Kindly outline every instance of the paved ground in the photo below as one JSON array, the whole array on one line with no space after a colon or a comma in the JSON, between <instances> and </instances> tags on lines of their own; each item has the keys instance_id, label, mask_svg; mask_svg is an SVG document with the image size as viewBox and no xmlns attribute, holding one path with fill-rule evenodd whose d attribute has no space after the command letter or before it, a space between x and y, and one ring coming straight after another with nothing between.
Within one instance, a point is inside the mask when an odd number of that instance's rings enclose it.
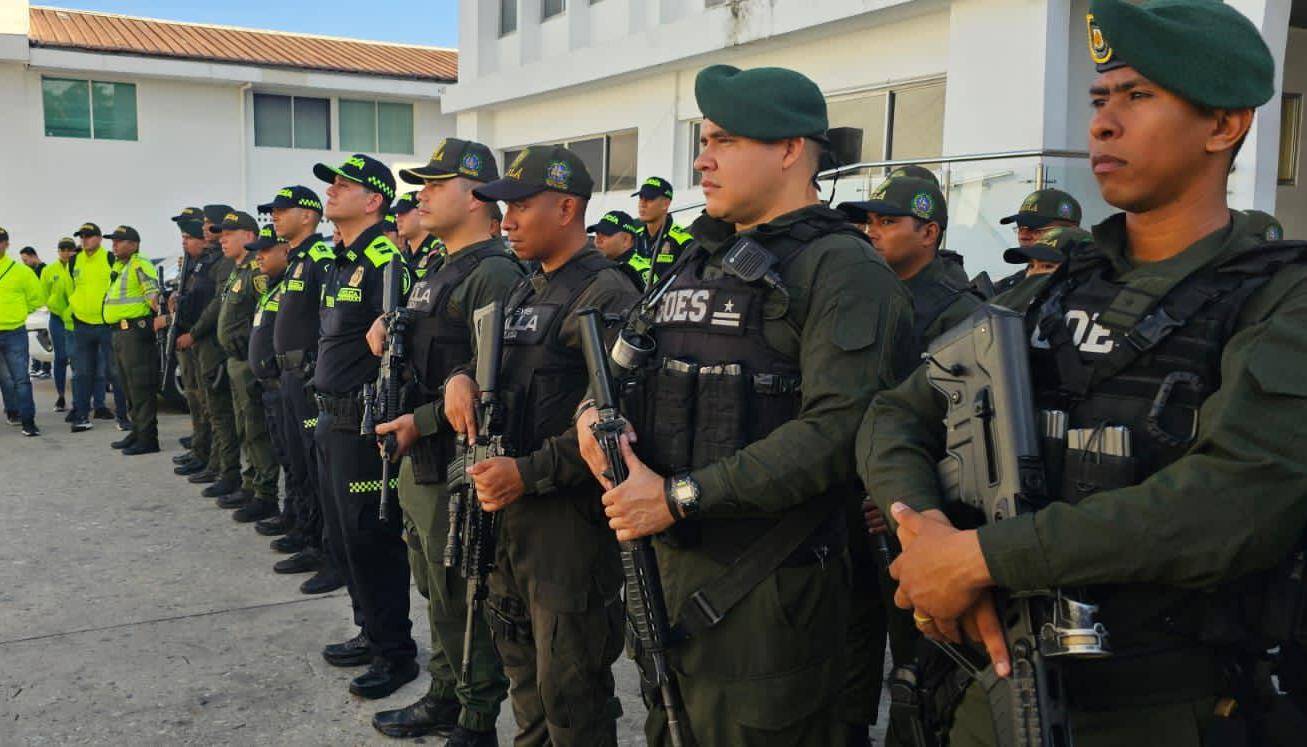
<instances>
[{"instance_id":1,"label":"paved ground","mask_svg":"<svg viewBox=\"0 0 1307 747\"><path fill-rule=\"evenodd\" d=\"M426 674L384 701L366 702L347 693L350 672L325 665L318 652L323 644L353 636L345 592L307 598L295 588L304 576L277 576L270 567L279 557L250 526L237 524L195 488L171 473L170 457L180 452L177 441L189 428L189 419L178 415L161 416L162 454L124 458L108 446L121 435L105 420L88 433L72 434L51 407L54 398L49 382L37 382L38 420L46 435L23 439L16 430L0 426L0 647L0 745L349 745L396 744L374 732L368 721L375 710L405 706L426 691ZM634 668L624 656L616 666L619 688L626 714L619 726L622 744L643 744ZM412 619L423 662L429 637L421 599L414 590ZM502 743L507 745L514 728L506 706L498 724ZM430 737L417 743L441 744Z\"/></svg>"}]
</instances>

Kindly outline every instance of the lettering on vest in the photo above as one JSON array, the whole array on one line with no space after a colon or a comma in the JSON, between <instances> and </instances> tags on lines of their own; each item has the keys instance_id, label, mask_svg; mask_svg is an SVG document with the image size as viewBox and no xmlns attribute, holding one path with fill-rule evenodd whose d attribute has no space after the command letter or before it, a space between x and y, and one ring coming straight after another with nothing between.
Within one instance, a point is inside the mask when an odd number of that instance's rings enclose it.
<instances>
[{"instance_id":1,"label":"lettering on vest","mask_svg":"<svg viewBox=\"0 0 1307 747\"><path fill-rule=\"evenodd\" d=\"M431 282L423 281L416 284L413 289L407 305L408 308L426 313L430 312L433 299L433 288Z\"/></svg>"},{"instance_id":2,"label":"lettering on vest","mask_svg":"<svg viewBox=\"0 0 1307 747\"><path fill-rule=\"evenodd\" d=\"M684 288L669 291L660 302L654 322L659 325L703 325L720 328L739 329L746 322L750 298L749 294L698 288Z\"/></svg>"},{"instance_id":3,"label":"lettering on vest","mask_svg":"<svg viewBox=\"0 0 1307 747\"><path fill-rule=\"evenodd\" d=\"M1098 313L1091 314L1081 309L1071 309L1066 312L1065 321L1071 333L1073 342L1080 352L1093 355L1103 355L1111 353L1116 344L1109 329L1097 323ZM1049 349L1050 345L1042 336L1037 327L1032 334L1030 346L1040 349Z\"/></svg>"},{"instance_id":4,"label":"lettering on vest","mask_svg":"<svg viewBox=\"0 0 1307 747\"><path fill-rule=\"evenodd\" d=\"M529 345L539 344L543 339L560 307L556 305L535 305L520 307L512 311L505 321L505 343Z\"/></svg>"}]
</instances>

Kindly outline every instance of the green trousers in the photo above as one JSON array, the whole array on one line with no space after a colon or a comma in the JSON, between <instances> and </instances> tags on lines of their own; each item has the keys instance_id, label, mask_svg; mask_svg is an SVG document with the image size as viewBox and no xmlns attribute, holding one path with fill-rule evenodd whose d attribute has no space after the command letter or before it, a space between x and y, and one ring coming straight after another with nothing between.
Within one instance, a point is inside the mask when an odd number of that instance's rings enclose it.
<instances>
[{"instance_id":1,"label":"green trousers","mask_svg":"<svg viewBox=\"0 0 1307 747\"><path fill-rule=\"evenodd\" d=\"M620 564L615 536L607 526L597 491L584 489L578 492L525 496L505 509L496 568L490 578L489 618L496 646L510 681L510 696L518 731L513 742L518 747L608 747L616 745L616 720L621 713L611 666L624 647Z\"/></svg>"},{"instance_id":2,"label":"green trousers","mask_svg":"<svg viewBox=\"0 0 1307 747\"><path fill-rule=\"evenodd\" d=\"M116 325L112 335L112 345L121 383L125 391L132 426L131 435L136 443L158 445L157 400L159 393L159 355L151 318L129 321L126 330Z\"/></svg>"},{"instance_id":3,"label":"green trousers","mask_svg":"<svg viewBox=\"0 0 1307 747\"><path fill-rule=\"evenodd\" d=\"M240 441L236 427L236 418L232 398L230 378L226 370L226 356L213 338L204 338L196 344L202 389L213 434L209 467L217 473L221 479L239 480L241 476L240 451ZM215 388L212 383L220 378L220 384Z\"/></svg>"},{"instance_id":4,"label":"green trousers","mask_svg":"<svg viewBox=\"0 0 1307 747\"><path fill-rule=\"evenodd\" d=\"M231 386L231 397L235 413L236 428L247 466L242 476L242 488L250 492L259 500L278 501L279 465L269 431L261 394L255 394L257 381L247 361L242 359L228 358L226 364Z\"/></svg>"},{"instance_id":5,"label":"green trousers","mask_svg":"<svg viewBox=\"0 0 1307 747\"><path fill-rule=\"evenodd\" d=\"M212 444L212 430L210 424L199 371L200 365L194 348L183 351L177 351L177 358L180 369L183 388L192 422L192 434L191 453L194 458L207 465Z\"/></svg>"},{"instance_id":6,"label":"green trousers","mask_svg":"<svg viewBox=\"0 0 1307 747\"><path fill-rule=\"evenodd\" d=\"M507 697L508 682L498 658L490 632L483 616L474 621L470 676L467 681L460 681L468 604L468 584L456 570L444 567L443 558L449 527L448 509L449 495L444 484L417 484L410 461L406 458L401 465L399 477L399 498L404 517L410 567L417 589L426 600L431 633L431 654L428 665L431 676L430 695L441 701L458 701L461 706L459 725L478 731L493 730L502 703Z\"/></svg>"}]
</instances>

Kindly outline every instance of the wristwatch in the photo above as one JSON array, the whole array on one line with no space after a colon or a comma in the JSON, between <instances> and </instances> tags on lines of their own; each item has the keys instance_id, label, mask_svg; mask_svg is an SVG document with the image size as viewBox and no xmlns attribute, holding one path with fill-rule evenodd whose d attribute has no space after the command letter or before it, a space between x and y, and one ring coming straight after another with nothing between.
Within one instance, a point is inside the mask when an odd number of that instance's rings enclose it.
<instances>
[{"instance_id":1,"label":"wristwatch","mask_svg":"<svg viewBox=\"0 0 1307 747\"><path fill-rule=\"evenodd\" d=\"M669 510L674 518L678 519L690 516L698 512L700 505L700 497L701 493L699 484L688 474L666 477L665 486L665 495Z\"/></svg>"}]
</instances>

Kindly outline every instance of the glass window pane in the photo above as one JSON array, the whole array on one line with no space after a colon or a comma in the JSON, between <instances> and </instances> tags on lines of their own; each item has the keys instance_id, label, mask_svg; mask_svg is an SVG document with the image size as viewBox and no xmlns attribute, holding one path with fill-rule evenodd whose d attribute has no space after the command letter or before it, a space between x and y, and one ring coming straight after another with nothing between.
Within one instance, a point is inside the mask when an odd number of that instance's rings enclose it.
<instances>
[{"instance_id":1,"label":"glass window pane","mask_svg":"<svg viewBox=\"0 0 1307 747\"><path fill-rule=\"evenodd\" d=\"M283 96L256 93L253 98L254 110L255 145L263 147L293 147L292 134L291 97Z\"/></svg>"},{"instance_id":2,"label":"glass window pane","mask_svg":"<svg viewBox=\"0 0 1307 747\"><path fill-rule=\"evenodd\" d=\"M339 104L339 128L340 146L342 150L367 153L373 152L377 150L376 113L376 102L340 99Z\"/></svg>"},{"instance_id":3,"label":"glass window pane","mask_svg":"<svg viewBox=\"0 0 1307 747\"><path fill-rule=\"evenodd\" d=\"M702 178L701 172L694 169L694 163L697 159L702 149L700 141L702 120L690 123L690 139L691 181L692 185L697 186L701 184Z\"/></svg>"},{"instance_id":4,"label":"glass window pane","mask_svg":"<svg viewBox=\"0 0 1307 747\"><path fill-rule=\"evenodd\" d=\"M517 0L500 0L499 4L500 16L500 27L499 31L501 36L517 31Z\"/></svg>"},{"instance_id":5,"label":"glass window pane","mask_svg":"<svg viewBox=\"0 0 1307 747\"><path fill-rule=\"evenodd\" d=\"M906 160L927 158L939 156L942 150L945 97L945 87L942 83L894 92L893 132L891 144L891 157L895 160Z\"/></svg>"},{"instance_id":6,"label":"glass window pane","mask_svg":"<svg viewBox=\"0 0 1307 747\"><path fill-rule=\"evenodd\" d=\"M88 82L53 78L42 78L42 85L45 131L46 136L91 138L91 115Z\"/></svg>"},{"instance_id":7,"label":"glass window pane","mask_svg":"<svg viewBox=\"0 0 1307 747\"><path fill-rule=\"evenodd\" d=\"M296 148L309 149L330 149L329 109L329 100L325 99L294 97L294 140Z\"/></svg>"},{"instance_id":8,"label":"glass window pane","mask_svg":"<svg viewBox=\"0 0 1307 747\"><path fill-rule=\"evenodd\" d=\"M1298 162L1300 158L1300 145L1302 136L1303 98L1302 94L1284 94L1282 100L1279 156L1278 163L1278 185L1296 185L1298 177Z\"/></svg>"},{"instance_id":9,"label":"glass window pane","mask_svg":"<svg viewBox=\"0 0 1307 747\"><path fill-rule=\"evenodd\" d=\"M564 0L542 0L542 19L546 19L564 12L566 4Z\"/></svg>"},{"instance_id":10,"label":"glass window pane","mask_svg":"<svg viewBox=\"0 0 1307 747\"><path fill-rule=\"evenodd\" d=\"M607 177L607 190L634 190L637 185L638 132L627 132L610 135L608 139Z\"/></svg>"},{"instance_id":11,"label":"glass window pane","mask_svg":"<svg viewBox=\"0 0 1307 747\"><path fill-rule=\"evenodd\" d=\"M875 93L854 98L828 102L828 116L830 127L850 127L862 129L862 147L860 161L866 162L883 160L886 156L884 149L885 120L889 97L884 93Z\"/></svg>"},{"instance_id":12,"label":"glass window pane","mask_svg":"<svg viewBox=\"0 0 1307 747\"><path fill-rule=\"evenodd\" d=\"M94 129L94 137L98 139L129 140L134 142L137 138L136 85L128 83L93 82L91 88L92 105Z\"/></svg>"},{"instance_id":13,"label":"glass window pane","mask_svg":"<svg viewBox=\"0 0 1307 747\"><path fill-rule=\"evenodd\" d=\"M603 184L604 170L603 165L605 137L590 139L570 142L565 145L576 154L582 160L595 184L594 191L605 191Z\"/></svg>"},{"instance_id":14,"label":"glass window pane","mask_svg":"<svg viewBox=\"0 0 1307 747\"><path fill-rule=\"evenodd\" d=\"M379 103L377 104L378 116L378 151L385 153L412 154L414 150L414 135L413 108L411 104L397 103Z\"/></svg>"}]
</instances>

